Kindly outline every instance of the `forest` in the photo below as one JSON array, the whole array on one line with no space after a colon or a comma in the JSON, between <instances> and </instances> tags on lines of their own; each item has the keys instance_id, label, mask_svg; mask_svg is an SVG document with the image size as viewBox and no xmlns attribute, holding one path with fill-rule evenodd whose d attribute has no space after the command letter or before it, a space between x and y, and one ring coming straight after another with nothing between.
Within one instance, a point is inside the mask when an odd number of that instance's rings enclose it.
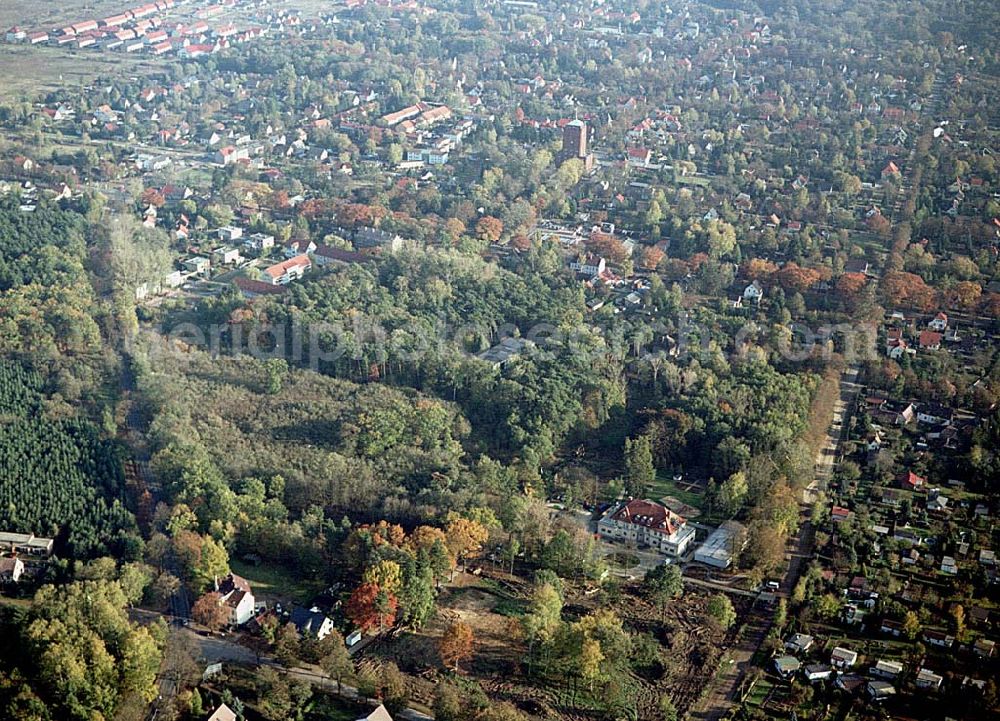
<instances>
[{"instance_id":1,"label":"forest","mask_svg":"<svg viewBox=\"0 0 1000 721\"><path fill-rule=\"evenodd\" d=\"M111 554L133 559L141 555L142 543L132 514L124 505L124 480L121 449L116 441L102 438L98 428L85 419L47 417L44 411L44 395L39 374L25 371L18 363L0 360L0 519L0 526L9 531L25 532L56 538L59 543L57 553L80 558Z\"/></svg>"}]
</instances>

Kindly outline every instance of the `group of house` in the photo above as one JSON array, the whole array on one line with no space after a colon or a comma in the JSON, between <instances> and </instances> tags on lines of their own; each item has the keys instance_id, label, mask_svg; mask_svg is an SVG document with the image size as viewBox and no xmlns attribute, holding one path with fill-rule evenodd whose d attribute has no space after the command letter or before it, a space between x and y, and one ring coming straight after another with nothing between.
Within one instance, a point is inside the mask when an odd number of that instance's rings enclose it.
<instances>
[{"instance_id":1,"label":"group of house","mask_svg":"<svg viewBox=\"0 0 1000 721\"><path fill-rule=\"evenodd\" d=\"M226 608L228 615L226 620L231 627L243 627L265 610L265 604L257 602L247 579L235 574L231 573L215 583L214 590L218 595L218 603ZM321 641L335 629L334 621L316 606L308 608L294 607L290 613L288 619L301 635L310 635Z\"/></svg>"},{"instance_id":2,"label":"group of house","mask_svg":"<svg viewBox=\"0 0 1000 721\"><path fill-rule=\"evenodd\" d=\"M836 646L819 660L813 650L816 645L814 636L802 633L794 633L784 641L784 654L772 658L772 670L784 680L799 676L809 683L818 683L832 680L835 687L850 694L863 694L874 703L881 703L896 695L900 686L907 677L903 663L887 658L879 658L866 670L859 670L859 653L845 646ZM936 691L940 689L944 678L922 664L915 671L911 680L915 688L927 691ZM806 656L813 656L812 661Z\"/></svg>"},{"instance_id":3,"label":"group of house","mask_svg":"<svg viewBox=\"0 0 1000 721\"><path fill-rule=\"evenodd\" d=\"M230 14L237 0L224 0L191 12L191 22L169 22L164 19L173 10L189 3L189 0L159 0L101 19L87 19L50 31L42 30L31 32L17 26L10 28L5 35L7 42L20 42L33 45L46 44L79 48L97 48L131 53L144 52L158 57L172 52L189 59L213 53L226 47L258 38L266 33L270 26L266 24L239 30L233 23L225 23L211 29L206 20Z\"/></svg>"},{"instance_id":4,"label":"group of house","mask_svg":"<svg viewBox=\"0 0 1000 721\"><path fill-rule=\"evenodd\" d=\"M943 312L938 312L917 335L916 347L905 336L905 328L898 326L893 326L886 329L886 339L885 352L888 357L897 361L906 355L916 354L918 349L923 350L940 350L944 340L958 340L957 332L953 330L950 334L946 334L948 330L948 316Z\"/></svg>"},{"instance_id":5,"label":"group of house","mask_svg":"<svg viewBox=\"0 0 1000 721\"><path fill-rule=\"evenodd\" d=\"M260 281L239 275L233 282L248 296L279 292L281 287L301 279L315 267L322 268L330 266L364 262L370 260L372 256L364 253L316 243L310 239L295 238L286 242L281 250L282 260L263 266L260 271ZM225 244L210 249L210 258L200 254L181 261L185 273L206 279L214 268L239 266L246 261L245 252L258 258L265 258L273 252L277 244L273 235L258 232L245 234L242 227L229 225L216 230L218 240ZM403 242L402 236L373 228L358 228L354 234L354 246L371 252L399 250Z\"/></svg>"},{"instance_id":6,"label":"group of house","mask_svg":"<svg viewBox=\"0 0 1000 721\"><path fill-rule=\"evenodd\" d=\"M747 532L743 525L735 521L726 521L717 528L690 554L695 545L696 529L682 516L660 503L646 499L631 499L609 509L600 519L597 526L598 534L604 540L652 550L670 559L692 560L719 569L729 568L747 544Z\"/></svg>"}]
</instances>

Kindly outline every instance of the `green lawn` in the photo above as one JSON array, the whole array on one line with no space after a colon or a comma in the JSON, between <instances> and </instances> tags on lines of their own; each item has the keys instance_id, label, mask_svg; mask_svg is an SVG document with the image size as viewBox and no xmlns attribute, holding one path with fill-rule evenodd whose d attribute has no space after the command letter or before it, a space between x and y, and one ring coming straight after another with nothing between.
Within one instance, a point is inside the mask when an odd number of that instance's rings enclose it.
<instances>
[{"instance_id":1,"label":"green lawn","mask_svg":"<svg viewBox=\"0 0 1000 721\"><path fill-rule=\"evenodd\" d=\"M676 178L676 182L680 185L690 185L702 187L708 187L711 183L711 179L707 177L695 176L681 176Z\"/></svg>"},{"instance_id":2,"label":"green lawn","mask_svg":"<svg viewBox=\"0 0 1000 721\"><path fill-rule=\"evenodd\" d=\"M759 706L763 703L773 686L770 682L762 678L755 684L751 693L745 703L752 706Z\"/></svg>"},{"instance_id":3,"label":"green lawn","mask_svg":"<svg viewBox=\"0 0 1000 721\"><path fill-rule=\"evenodd\" d=\"M649 490L650 497L655 500L659 500L667 496L671 496L686 504L701 510L704 499L702 494L684 489L678 486L672 479L672 475L658 471L655 481Z\"/></svg>"},{"instance_id":4,"label":"green lawn","mask_svg":"<svg viewBox=\"0 0 1000 721\"><path fill-rule=\"evenodd\" d=\"M271 600L290 600L301 604L309 602L312 598L324 589L325 584L318 580L298 580L285 569L273 564L263 563L256 566L234 558L230 563L231 570L249 581L256 597Z\"/></svg>"}]
</instances>

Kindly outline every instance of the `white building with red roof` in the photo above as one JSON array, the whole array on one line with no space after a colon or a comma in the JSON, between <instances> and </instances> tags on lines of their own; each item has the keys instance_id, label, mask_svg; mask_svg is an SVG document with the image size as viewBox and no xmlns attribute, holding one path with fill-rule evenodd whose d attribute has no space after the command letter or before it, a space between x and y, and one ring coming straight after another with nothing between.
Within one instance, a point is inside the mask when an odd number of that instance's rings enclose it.
<instances>
[{"instance_id":1,"label":"white building with red roof","mask_svg":"<svg viewBox=\"0 0 1000 721\"><path fill-rule=\"evenodd\" d=\"M235 574L230 574L217 583L217 591L220 597L220 601L227 609L229 613L229 624L236 626L242 625L254 616L255 600L249 584L245 579Z\"/></svg>"},{"instance_id":2,"label":"white building with red roof","mask_svg":"<svg viewBox=\"0 0 1000 721\"><path fill-rule=\"evenodd\" d=\"M284 285L288 283L301 278L312 266L312 262L308 255L302 254L292 258L271 266L265 269L262 274L262 280L273 285Z\"/></svg>"},{"instance_id":3,"label":"white building with red roof","mask_svg":"<svg viewBox=\"0 0 1000 721\"><path fill-rule=\"evenodd\" d=\"M933 331L943 332L948 328L948 316L943 312L938 312L934 318L928 323L928 328Z\"/></svg>"},{"instance_id":4,"label":"white building with red roof","mask_svg":"<svg viewBox=\"0 0 1000 721\"><path fill-rule=\"evenodd\" d=\"M683 556L694 541L695 537L695 529L687 524L687 520L660 504L647 500L634 499L627 502L605 515L598 524L598 532L601 537L611 541L630 542L651 548L670 556Z\"/></svg>"}]
</instances>

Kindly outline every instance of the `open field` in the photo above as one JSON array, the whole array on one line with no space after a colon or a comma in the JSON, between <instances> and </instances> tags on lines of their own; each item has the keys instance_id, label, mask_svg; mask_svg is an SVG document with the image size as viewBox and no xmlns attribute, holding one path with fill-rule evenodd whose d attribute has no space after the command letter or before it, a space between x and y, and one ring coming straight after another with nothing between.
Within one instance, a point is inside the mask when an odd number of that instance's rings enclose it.
<instances>
[{"instance_id":1,"label":"open field","mask_svg":"<svg viewBox=\"0 0 1000 721\"><path fill-rule=\"evenodd\" d=\"M3 80L0 86L0 96L6 100L18 99L33 101L51 91L66 88L76 88L91 83L97 77L110 74L140 76L162 71L167 61L162 58L142 57L62 48L0 43L0 66L3 70Z\"/></svg>"}]
</instances>

